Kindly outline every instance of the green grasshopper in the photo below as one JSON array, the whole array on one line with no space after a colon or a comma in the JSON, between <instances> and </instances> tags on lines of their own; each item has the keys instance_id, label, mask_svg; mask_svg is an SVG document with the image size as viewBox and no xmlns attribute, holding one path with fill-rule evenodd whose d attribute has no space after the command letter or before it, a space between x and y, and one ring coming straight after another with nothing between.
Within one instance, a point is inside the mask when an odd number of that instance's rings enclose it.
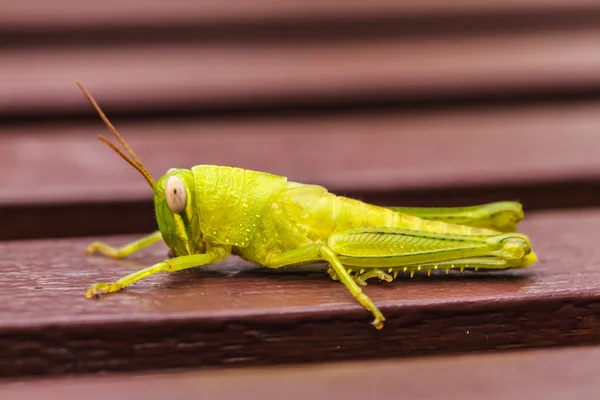
<instances>
[{"instance_id":1,"label":"green grasshopper","mask_svg":"<svg viewBox=\"0 0 600 400\"><path fill-rule=\"evenodd\" d=\"M172 272L219 262L233 254L253 263L274 269L290 266L326 262L330 277L343 283L358 302L373 314L375 328L382 329L385 318L373 302L361 289L368 279L375 278L390 282L401 272L428 271L443 269L495 270L527 267L537 261L527 236L513 232L524 216L521 204L513 202L501 202L462 208L430 208L380 207L330 193L323 187L292 182L281 176L226 166L200 165L187 169L171 169L157 181L153 179L140 160L104 114L89 92L78 82L80 88L128 155L102 135L98 137L141 174L152 188L158 230L118 249L95 241L87 250L88 255L98 252L115 259L123 258L162 239L170 249L173 257L109 283L95 283L85 291L85 298L94 298L103 293L115 292L137 281L161 271Z\"/></svg>"}]
</instances>

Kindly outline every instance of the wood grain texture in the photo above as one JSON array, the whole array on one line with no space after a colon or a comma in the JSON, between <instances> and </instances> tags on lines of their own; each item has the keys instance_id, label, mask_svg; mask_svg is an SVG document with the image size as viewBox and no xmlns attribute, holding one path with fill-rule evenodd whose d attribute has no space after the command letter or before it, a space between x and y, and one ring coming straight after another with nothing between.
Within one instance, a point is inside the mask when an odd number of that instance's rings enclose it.
<instances>
[{"instance_id":1,"label":"wood grain texture","mask_svg":"<svg viewBox=\"0 0 600 400\"><path fill-rule=\"evenodd\" d=\"M479 96L528 95L534 93L591 91L600 87L600 54L596 51L600 36L598 28L551 32L533 32L509 35L475 35L459 38L388 39L286 44L251 43L161 44L153 43L120 46L54 49L13 49L2 52L0 106L1 116L6 118L25 115L69 113L81 113L90 109L74 85L74 80L82 80L107 109L118 109L122 112L193 109L245 108L309 104L342 104L350 102L410 101L428 99L445 100Z\"/></svg>"},{"instance_id":2,"label":"wood grain texture","mask_svg":"<svg viewBox=\"0 0 600 400\"><path fill-rule=\"evenodd\" d=\"M276 117L207 120L193 119L120 123L118 117L114 121L155 177L172 167L189 167L200 164L230 165L283 175L300 182L322 184L332 191L380 204L397 205L462 205L509 199L521 200L528 209L593 206L600 206L600 164L596 149L600 147L600 137L597 133L600 122L600 102L580 101L555 104L412 112L393 111L312 117ZM1 239L53 237L144 232L155 228L150 190L138 174L95 138L95 134L109 134L99 120L93 124L6 128L0 138L0 219L12 229L0 230Z\"/></svg>"},{"instance_id":3,"label":"wood grain texture","mask_svg":"<svg viewBox=\"0 0 600 400\"><path fill-rule=\"evenodd\" d=\"M337 192L380 204L459 205L504 199L521 199L529 213L523 228L531 237L541 262L526 271L403 277L391 284L373 282L365 289L389 319L383 332L369 326L371 316L354 301L344 287L317 270L266 271L233 258L213 267L151 277L117 294L94 301L83 300L83 291L91 282L111 280L165 258L164 244L121 262L81 254L90 238L0 242L0 379L116 371L155 372L173 368L205 368L201 371L172 374L34 381L0 385L0 398L105 398L115 393L140 397L305 398L330 393L343 398L403 395L414 398L459 398L595 398L599 388L594 376L600 356L597 348L469 357L384 361L374 359L600 344L600 256L597 247L600 209L530 214L531 209L600 206L599 121L600 59L598 55L600 3L590 0L462 0L354 1L190 0L127 2L5 0L0 9L0 240L149 231L155 227L149 191L138 175L93 139L96 133L106 133L100 122L89 123L92 111L72 82L80 78L91 90L156 176L171 167L210 163L240 166L285 175L294 180L322 184ZM343 362L316 366L271 367L324 361ZM103 237L113 243L124 243L134 237Z\"/></svg>"},{"instance_id":4,"label":"wood grain texture","mask_svg":"<svg viewBox=\"0 0 600 400\"><path fill-rule=\"evenodd\" d=\"M321 272L268 271L251 267L234 258L213 267L151 277L123 292L92 301L83 299L83 291L90 283L114 279L165 257L166 248L158 246L127 261L113 261L98 257L86 257L81 253L88 240L1 242L0 343L0 376L13 376L76 373L109 370L138 370L179 367L219 367L380 358L600 343L600 254L597 250L597 227L600 222L600 212L575 212L537 213L522 225L540 256L540 262L528 270L489 274L456 274L400 278L392 284L372 283L365 289L388 318L384 330L377 331L369 324L371 315L355 303L344 287L328 279ZM113 243L124 243L127 238L106 238Z\"/></svg>"},{"instance_id":5,"label":"wood grain texture","mask_svg":"<svg viewBox=\"0 0 600 400\"><path fill-rule=\"evenodd\" d=\"M600 178L600 163L596 150L600 145L597 127L600 123L600 101L582 101L545 105L512 106L430 112L377 112L340 116L229 119L211 120L152 121L115 124L154 176L160 176L169 168L208 164L227 165L275 173L297 181L320 184L340 193L359 189L383 191L473 185L544 182L564 180ZM87 202L113 200L138 200L151 198L148 186L138 174L95 138L98 134L111 135L99 119L94 124L77 126L61 125L7 128L0 137L0 204Z\"/></svg>"},{"instance_id":6,"label":"wood grain texture","mask_svg":"<svg viewBox=\"0 0 600 400\"><path fill-rule=\"evenodd\" d=\"M170 2L167 7L164 2L156 0L145 1L143 7L135 2L125 2L113 0L92 3L69 0L58 0L51 5L39 0L4 0L3 11L0 15L0 25L9 28L51 26L87 27L101 24L106 25L140 23L174 22L183 23L191 21L198 23L217 20L224 21L254 20L259 19L347 17L363 17L367 14L374 15L405 14L413 15L426 14L489 13L528 12L542 11L563 12L575 9L598 10L598 3L592 0L531 0L523 1L513 0L480 2L475 0L458 0L446 1L434 0L420 1L416 0L397 2L385 0L378 0L367 3L356 2L349 0L330 0L326 2L308 1L303 2L262 0L245 1L241 0L207 1L178 0Z\"/></svg>"},{"instance_id":7,"label":"wood grain texture","mask_svg":"<svg viewBox=\"0 0 600 400\"><path fill-rule=\"evenodd\" d=\"M583 399L596 399L600 386L597 376L597 367L600 362L600 347L575 349L545 350L488 355L441 357L402 361L350 362L305 366L231 369L226 371L194 371L164 374L132 375L69 379L59 379L0 384L0 395L4 398L14 400L46 399L55 400L81 399L83 392L88 400L105 399L108 393L116 393L125 398L162 399L166 398L189 399L205 398L262 400L268 398L282 398L294 400L329 397L353 399L401 397L413 399L435 399L456 400L484 398L490 400L525 398L542 398L546 400Z\"/></svg>"}]
</instances>

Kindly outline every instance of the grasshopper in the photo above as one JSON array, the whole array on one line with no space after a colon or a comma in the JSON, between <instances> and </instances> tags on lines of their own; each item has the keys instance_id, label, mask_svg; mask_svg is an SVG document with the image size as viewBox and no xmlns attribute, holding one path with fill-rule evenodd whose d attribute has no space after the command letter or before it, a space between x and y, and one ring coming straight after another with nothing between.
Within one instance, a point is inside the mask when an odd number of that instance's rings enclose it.
<instances>
[{"instance_id":1,"label":"grasshopper","mask_svg":"<svg viewBox=\"0 0 600 400\"><path fill-rule=\"evenodd\" d=\"M88 91L78 82L79 87L127 154L102 135L98 137L141 174L152 189L158 230L118 249L99 242L92 243L86 251L89 255L97 252L115 259L123 258L162 239L170 249L173 257L109 283L95 283L86 290L85 297L89 299L104 293L116 292L133 283L158 272L173 272L219 262L233 254L253 263L275 269L290 266L325 262L331 278L344 284L357 301L374 315L373 325L380 330L386 318L360 287L373 277L390 282L401 272L428 271L440 269L495 270L527 267L537 261L527 236L514 232L519 221L523 219L522 205L515 202L500 202L471 207L443 208L380 207L330 193L324 187L293 182L282 176L227 166L200 165L187 169L171 169L157 181L153 179L138 157L111 123Z\"/></svg>"}]
</instances>

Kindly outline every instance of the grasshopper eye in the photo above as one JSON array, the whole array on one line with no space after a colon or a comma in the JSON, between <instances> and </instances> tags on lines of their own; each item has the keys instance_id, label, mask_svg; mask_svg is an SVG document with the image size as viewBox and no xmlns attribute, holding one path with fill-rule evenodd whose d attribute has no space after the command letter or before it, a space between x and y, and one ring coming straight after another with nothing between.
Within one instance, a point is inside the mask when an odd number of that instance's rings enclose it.
<instances>
[{"instance_id":1,"label":"grasshopper eye","mask_svg":"<svg viewBox=\"0 0 600 400\"><path fill-rule=\"evenodd\" d=\"M184 184L179 177L175 176L171 176L166 180L165 187L165 192L167 203L169 207L172 212L178 214L185 210L187 199L187 194L186 189Z\"/></svg>"}]
</instances>

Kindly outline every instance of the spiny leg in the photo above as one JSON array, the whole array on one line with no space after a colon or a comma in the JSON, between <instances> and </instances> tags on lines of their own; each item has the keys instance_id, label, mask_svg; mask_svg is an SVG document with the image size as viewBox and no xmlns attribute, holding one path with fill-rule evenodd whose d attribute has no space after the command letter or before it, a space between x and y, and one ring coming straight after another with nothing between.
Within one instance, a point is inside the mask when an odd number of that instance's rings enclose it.
<instances>
[{"instance_id":1,"label":"spiny leg","mask_svg":"<svg viewBox=\"0 0 600 400\"><path fill-rule=\"evenodd\" d=\"M372 324L378 329L382 329L385 318L369 297L364 293L337 258L334 252L326 246L322 246L320 250L322 256L329 263L336 273L339 279L348 289L351 293L363 307L372 312L375 318Z\"/></svg>"},{"instance_id":2,"label":"spiny leg","mask_svg":"<svg viewBox=\"0 0 600 400\"><path fill-rule=\"evenodd\" d=\"M86 250L87 255L91 255L95 252L98 252L105 256L115 259L119 259L124 258L136 252L161 240L162 238L161 232L158 230L152 233L118 248L109 245L101 242L93 242Z\"/></svg>"},{"instance_id":3,"label":"spiny leg","mask_svg":"<svg viewBox=\"0 0 600 400\"><path fill-rule=\"evenodd\" d=\"M523 268L530 265L536 261L535 253L531 251L529 240L525 235L513 233L484 236L455 235L427 232L385 227L363 227L348 230L331 235L328 243L330 248L337 254L339 259L347 266L362 268L396 269L401 266L408 267L412 270L424 264L431 265L435 268L435 264L454 260L471 259L475 261L473 267L478 267L490 269ZM503 261L496 263L487 262L491 258ZM476 264L479 258L483 261L480 266Z\"/></svg>"},{"instance_id":4,"label":"spiny leg","mask_svg":"<svg viewBox=\"0 0 600 400\"><path fill-rule=\"evenodd\" d=\"M337 279L341 281L361 305L373 313L374 319L373 324L377 329L381 329L385 320L384 316L369 297L365 294L345 268L340 262L334 252L324 244L319 243L282 253L270 255L265 262L266 267L277 268L287 265L299 264L299 263L320 261L323 260L329 263Z\"/></svg>"},{"instance_id":5,"label":"spiny leg","mask_svg":"<svg viewBox=\"0 0 600 400\"><path fill-rule=\"evenodd\" d=\"M128 275L113 282L109 283L97 283L90 286L85 293L85 298L89 299L104 293L108 293L115 292L137 281L162 271L169 272L174 272L198 266L216 263L226 258L230 253L232 247L214 246L207 246L207 252L203 254L195 254L182 256L160 262L154 265Z\"/></svg>"},{"instance_id":6,"label":"spiny leg","mask_svg":"<svg viewBox=\"0 0 600 400\"><path fill-rule=\"evenodd\" d=\"M466 269L477 271L488 270L499 270L511 268L510 261L503 258L493 257L460 258L458 259L453 259L446 261L440 261L432 263L422 263L417 266L413 265L409 267L395 267L389 268L389 272L394 272L394 277L400 272L405 272L409 271L412 278L415 271L426 271L429 276L433 270L445 270L446 274L453 270L458 270L462 273ZM536 254L532 252L524 257L523 264L518 268L524 268L536 262L537 258Z\"/></svg>"}]
</instances>

